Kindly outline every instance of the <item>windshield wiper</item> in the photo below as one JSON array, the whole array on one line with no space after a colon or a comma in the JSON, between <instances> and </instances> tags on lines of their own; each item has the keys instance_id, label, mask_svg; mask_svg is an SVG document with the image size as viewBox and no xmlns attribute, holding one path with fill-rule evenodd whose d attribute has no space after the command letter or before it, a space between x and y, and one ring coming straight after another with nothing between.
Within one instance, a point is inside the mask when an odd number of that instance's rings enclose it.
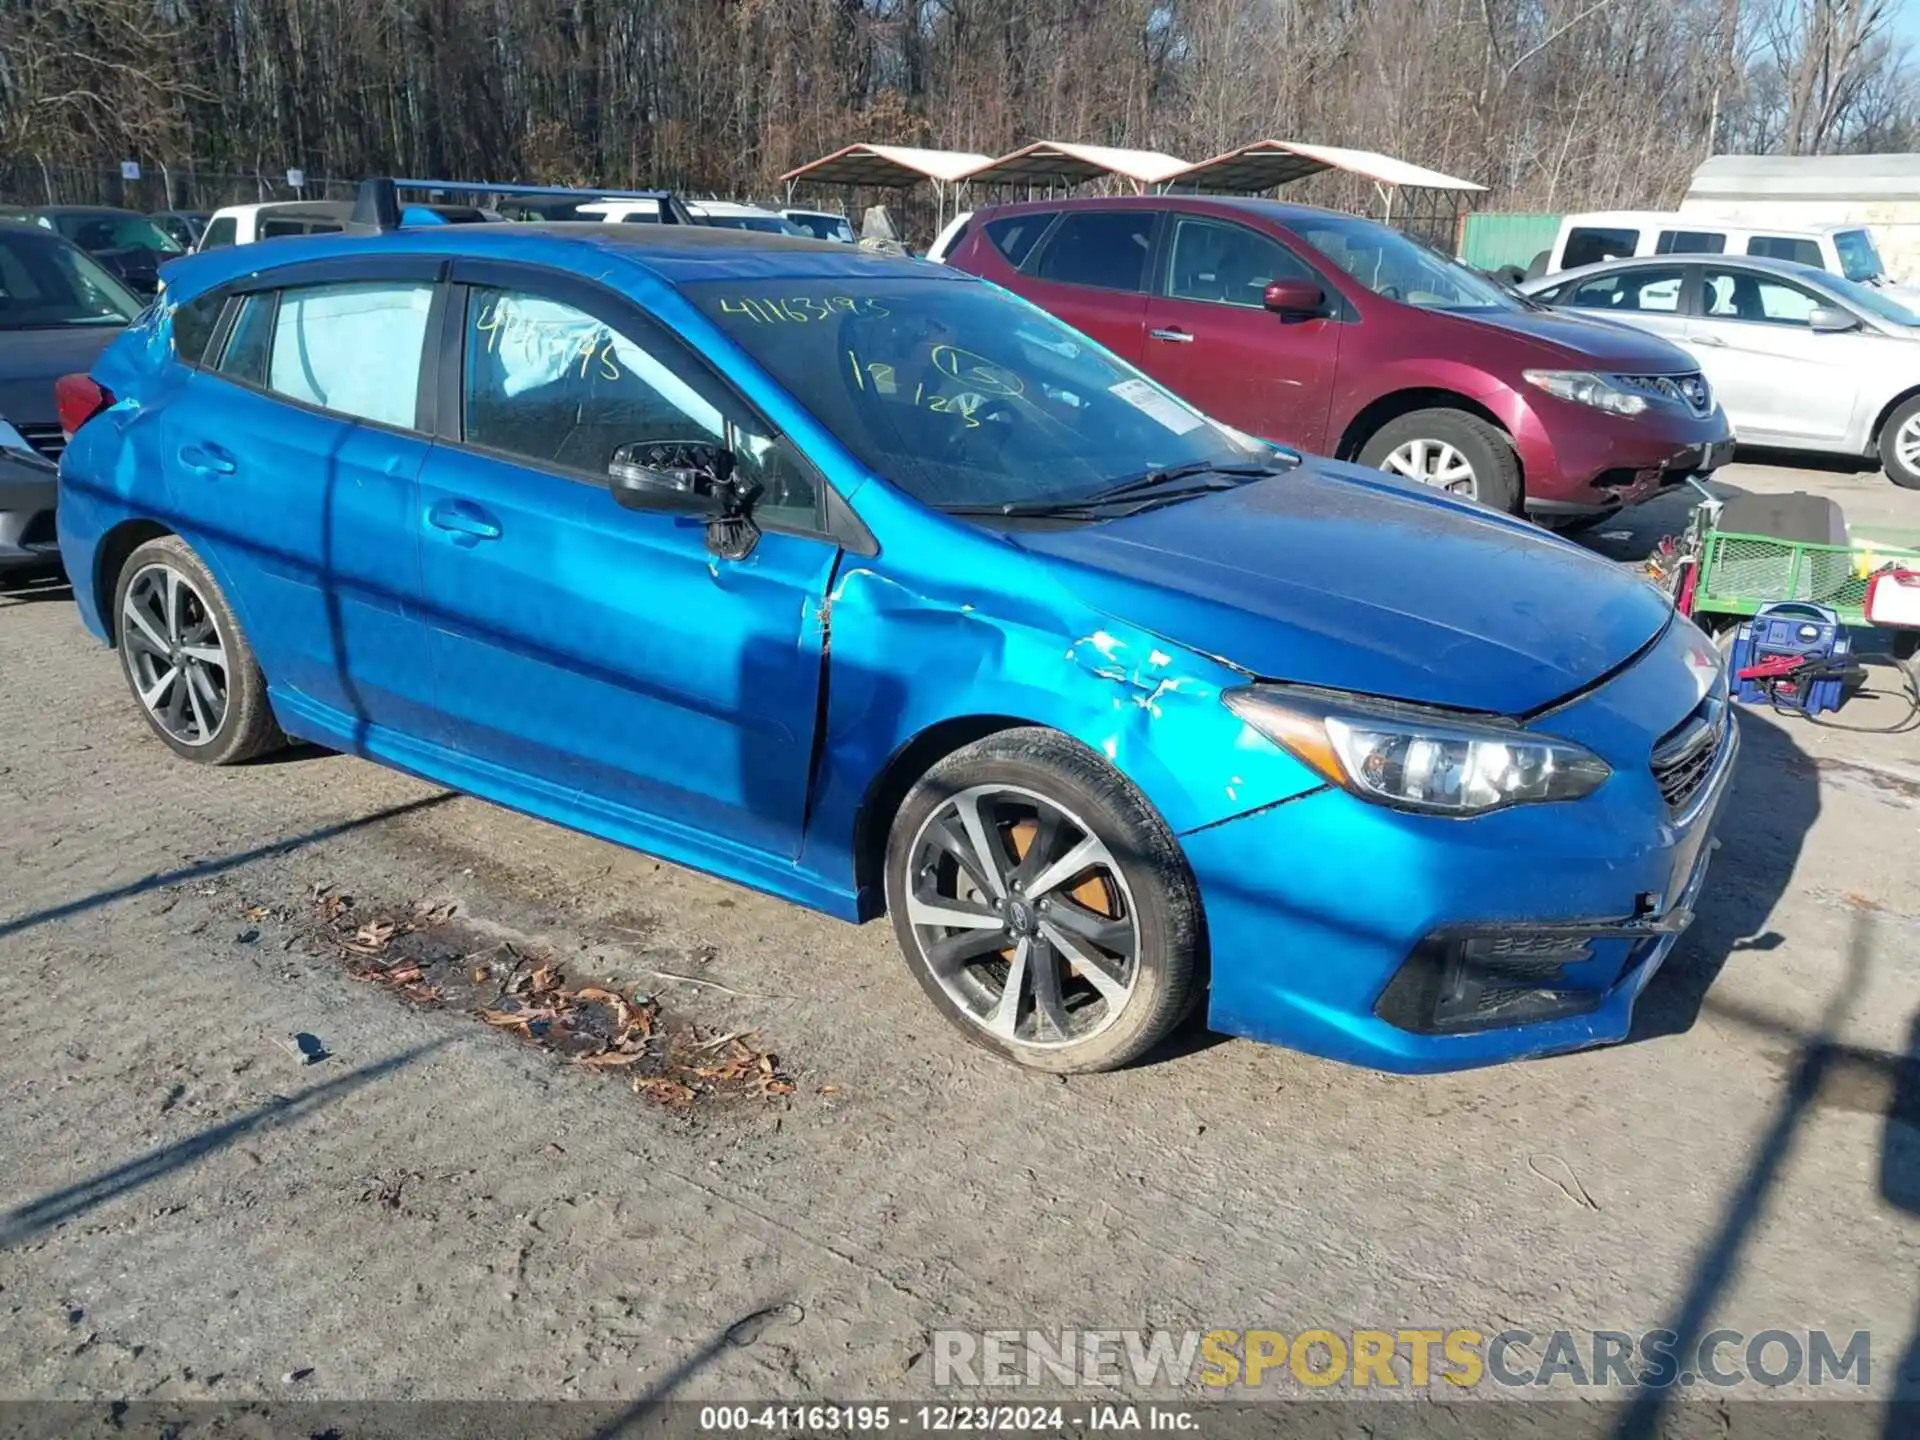
<instances>
[{"instance_id":1,"label":"windshield wiper","mask_svg":"<svg viewBox=\"0 0 1920 1440\"><path fill-rule=\"evenodd\" d=\"M1273 461L1224 464L1200 462L1155 470L1083 496L1070 499L1015 501L993 504L944 506L945 513L963 516L997 516L1013 518L1100 519L1120 518L1287 472L1301 463L1297 455L1281 451ZM1214 476L1199 484L1171 485L1182 480L1193 480Z\"/></svg>"}]
</instances>

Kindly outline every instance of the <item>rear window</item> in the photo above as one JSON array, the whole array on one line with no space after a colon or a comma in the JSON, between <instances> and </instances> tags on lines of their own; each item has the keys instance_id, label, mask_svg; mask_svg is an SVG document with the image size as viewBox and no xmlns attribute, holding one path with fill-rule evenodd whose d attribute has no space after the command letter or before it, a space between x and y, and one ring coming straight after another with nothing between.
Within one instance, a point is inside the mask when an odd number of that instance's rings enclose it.
<instances>
[{"instance_id":1,"label":"rear window","mask_svg":"<svg viewBox=\"0 0 1920 1440\"><path fill-rule=\"evenodd\" d=\"M1035 244L1053 220L1056 212L1045 212L1003 218L990 222L984 227L987 238L1005 259L1016 268L1022 266ZM957 251L960 236L949 249Z\"/></svg>"},{"instance_id":2,"label":"rear window","mask_svg":"<svg viewBox=\"0 0 1920 1440\"><path fill-rule=\"evenodd\" d=\"M1632 257L1637 247L1639 238L1637 230L1612 228L1576 227L1569 232L1559 268L1570 269L1611 259Z\"/></svg>"},{"instance_id":3,"label":"rear window","mask_svg":"<svg viewBox=\"0 0 1920 1440\"><path fill-rule=\"evenodd\" d=\"M1840 263L1841 273L1847 279L1860 284L1884 278L1884 267L1871 238L1865 230L1835 232L1833 239Z\"/></svg>"},{"instance_id":4,"label":"rear window","mask_svg":"<svg viewBox=\"0 0 1920 1440\"><path fill-rule=\"evenodd\" d=\"M1661 231L1657 237L1656 254L1720 254L1725 252L1726 238L1725 233L1693 231Z\"/></svg>"},{"instance_id":5,"label":"rear window","mask_svg":"<svg viewBox=\"0 0 1920 1440\"><path fill-rule=\"evenodd\" d=\"M235 218L231 216L220 216L211 221L199 247L203 251L230 246L237 241L237 226Z\"/></svg>"},{"instance_id":6,"label":"rear window","mask_svg":"<svg viewBox=\"0 0 1920 1440\"><path fill-rule=\"evenodd\" d=\"M1041 279L1119 291L1144 291L1148 259L1152 246L1154 212L1147 210L1077 211L1067 213L1053 230L1030 273Z\"/></svg>"}]
</instances>

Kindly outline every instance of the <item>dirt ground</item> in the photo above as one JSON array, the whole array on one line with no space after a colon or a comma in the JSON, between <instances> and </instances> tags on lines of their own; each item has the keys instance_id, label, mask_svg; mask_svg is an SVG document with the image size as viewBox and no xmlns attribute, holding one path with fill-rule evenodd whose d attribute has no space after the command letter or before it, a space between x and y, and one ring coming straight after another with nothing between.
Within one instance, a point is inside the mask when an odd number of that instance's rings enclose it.
<instances>
[{"instance_id":1,"label":"dirt ground","mask_svg":"<svg viewBox=\"0 0 1920 1440\"><path fill-rule=\"evenodd\" d=\"M1692 1329L1871 1331L1873 1392L1920 1394L1920 736L1853 735L1744 712L1745 757L1699 922L1648 995L1632 1042L1563 1059L1425 1080L1374 1074L1194 1031L1158 1060L1118 1075L1064 1081L1015 1072L950 1034L907 973L884 924L855 929L344 757L309 751L218 773L180 763L146 733L110 654L84 636L63 591L0 603L0 1237L0 1396L63 1398L857 1398L931 1395L930 1331L998 1327ZM680 1068L573 1064L391 978L365 979L408 945L503 1005L520 966L654 998ZM1853 514L1920 526L1920 499L1871 476L1739 467L1733 485L1827 490ZM1617 553L1678 515L1672 498L1595 539ZM1891 704L1861 702L1839 718L1865 725L1894 717Z\"/></svg>"}]
</instances>

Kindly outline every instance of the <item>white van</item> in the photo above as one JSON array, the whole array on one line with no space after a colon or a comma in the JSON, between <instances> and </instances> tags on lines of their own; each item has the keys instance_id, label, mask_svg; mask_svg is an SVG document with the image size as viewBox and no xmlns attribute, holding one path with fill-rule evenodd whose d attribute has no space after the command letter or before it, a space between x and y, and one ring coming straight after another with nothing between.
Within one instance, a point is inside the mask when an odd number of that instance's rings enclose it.
<instances>
[{"instance_id":1,"label":"white van","mask_svg":"<svg viewBox=\"0 0 1920 1440\"><path fill-rule=\"evenodd\" d=\"M1881 288L1902 289L1891 282L1868 230L1861 225L1819 224L1791 227L1760 227L1668 212L1618 211L1575 214L1564 217L1552 249L1528 269L1530 278L1612 259L1671 254L1726 254L1785 260L1822 269L1856 282Z\"/></svg>"},{"instance_id":2,"label":"white van","mask_svg":"<svg viewBox=\"0 0 1920 1440\"><path fill-rule=\"evenodd\" d=\"M289 201L227 206L213 214L195 247L195 253L285 236L342 232L354 212L352 201Z\"/></svg>"}]
</instances>

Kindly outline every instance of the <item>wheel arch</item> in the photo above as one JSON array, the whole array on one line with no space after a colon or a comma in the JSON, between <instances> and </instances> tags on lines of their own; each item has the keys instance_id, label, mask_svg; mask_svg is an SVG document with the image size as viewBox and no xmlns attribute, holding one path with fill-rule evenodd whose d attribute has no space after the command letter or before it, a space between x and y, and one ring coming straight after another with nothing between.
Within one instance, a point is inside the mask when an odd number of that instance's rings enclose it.
<instances>
[{"instance_id":1,"label":"wheel arch","mask_svg":"<svg viewBox=\"0 0 1920 1440\"><path fill-rule=\"evenodd\" d=\"M114 603L120 575L129 557L139 546L153 540L177 533L166 525L149 518L142 517L122 521L106 533L95 548L94 572L91 580L92 592L109 645L118 642L117 624L118 618Z\"/></svg>"},{"instance_id":2,"label":"wheel arch","mask_svg":"<svg viewBox=\"0 0 1920 1440\"><path fill-rule=\"evenodd\" d=\"M1911 386L1892 397L1879 410L1868 431L1865 452L1872 453L1879 447L1887 422L1898 409L1910 402L1920 398L1920 385Z\"/></svg>"},{"instance_id":3,"label":"wheel arch","mask_svg":"<svg viewBox=\"0 0 1920 1440\"><path fill-rule=\"evenodd\" d=\"M1512 442L1514 437L1508 425L1486 405L1456 390L1431 386L1418 386L1393 390L1372 400L1348 422L1335 448L1335 459L1354 461L1367 441L1385 425L1404 415L1427 409L1456 409L1474 416L1494 426ZM1515 446L1516 459L1520 454Z\"/></svg>"},{"instance_id":4,"label":"wheel arch","mask_svg":"<svg viewBox=\"0 0 1920 1440\"><path fill-rule=\"evenodd\" d=\"M885 913L884 882L885 855L893 821L915 783L946 757L992 734L1029 727L1058 729L1039 720L1004 713L946 717L925 727L896 749L868 783L855 818L853 855L855 886L860 899L860 918L867 921Z\"/></svg>"}]
</instances>

